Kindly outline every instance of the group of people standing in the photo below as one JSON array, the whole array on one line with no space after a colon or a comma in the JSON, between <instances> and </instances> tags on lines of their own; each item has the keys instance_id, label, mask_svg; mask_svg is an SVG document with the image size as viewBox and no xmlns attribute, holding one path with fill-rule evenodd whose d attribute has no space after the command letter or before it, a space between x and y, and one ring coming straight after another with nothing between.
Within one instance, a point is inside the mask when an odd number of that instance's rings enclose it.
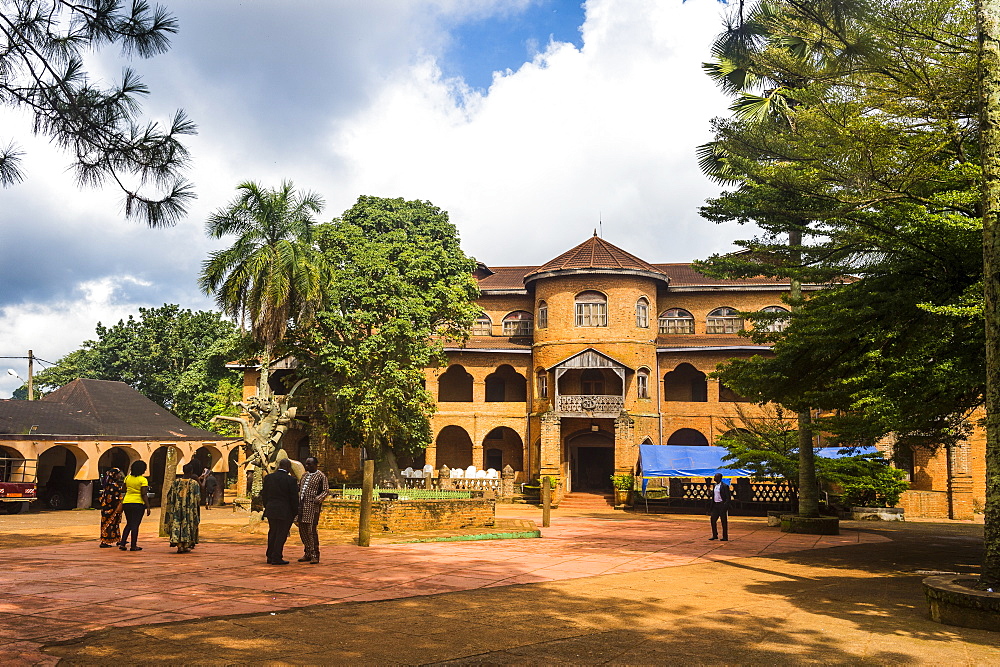
<instances>
[{"instance_id":1,"label":"group of people standing","mask_svg":"<svg viewBox=\"0 0 1000 667\"><path fill-rule=\"evenodd\" d=\"M149 466L143 461L139 460L132 463L127 476L117 467L110 468L103 474L98 502L101 512L101 548L117 547L122 550L141 551L142 547L138 546L138 533L143 517L150 514L148 477L144 476ZM172 546L177 548L178 553L187 553L197 544L201 504L209 509L219 485L215 476L196 458L183 467L183 474L175 479L167 492L164 508L166 529ZM125 530L121 531L121 522L123 515L126 522Z\"/></svg>"},{"instance_id":2,"label":"group of people standing","mask_svg":"<svg viewBox=\"0 0 1000 667\"><path fill-rule=\"evenodd\" d=\"M316 457L308 457L303 462L305 472L298 482L291 473L292 467L288 459L279 460L276 471L263 477L261 499L264 506L263 517L267 519L269 525L266 558L269 565L285 565L289 562L283 558L283 549L293 523L297 523L305 554L298 561L314 564L319 563L320 554L317 528L323 501L329 493L328 479L319 469Z\"/></svg>"},{"instance_id":3,"label":"group of people standing","mask_svg":"<svg viewBox=\"0 0 1000 667\"><path fill-rule=\"evenodd\" d=\"M269 525L266 557L268 564L284 565L283 549L293 524L297 524L305 553L299 562L318 563L320 555L317 529L322 503L329 493L328 479L318 468L318 459L309 456L303 463L306 471L298 482L291 473L291 462L287 459L280 460L276 471L264 477L262 493L264 515ZM150 514L148 479L144 476L148 465L142 460L132 463L127 477L118 467L105 471L99 498L101 513L101 548L117 547L122 550L139 551L138 534L143 517ZM200 510L204 499L206 509L215 493L217 480L196 458L183 467L183 475L176 478L167 491L164 508L164 525L172 547L179 553L189 553L199 542ZM123 515L126 521L125 530L120 530Z\"/></svg>"}]
</instances>

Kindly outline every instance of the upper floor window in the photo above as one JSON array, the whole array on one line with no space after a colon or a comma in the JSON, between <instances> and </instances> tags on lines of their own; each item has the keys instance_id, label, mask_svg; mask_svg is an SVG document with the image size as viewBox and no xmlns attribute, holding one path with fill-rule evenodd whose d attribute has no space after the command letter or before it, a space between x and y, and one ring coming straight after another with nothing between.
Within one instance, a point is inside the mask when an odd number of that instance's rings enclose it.
<instances>
[{"instance_id":1,"label":"upper floor window","mask_svg":"<svg viewBox=\"0 0 1000 667\"><path fill-rule=\"evenodd\" d=\"M608 326L607 311L607 299L605 295L596 291L585 291L577 295L575 299L575 325L581 327L604 327Z\"/></svg>"},{"instance_id":2,"label":"upper floor window","mask_svg":"<svg viewBox=\"0 0 1000 667\"><path fill-rule=\"evenodd\" d=\"M636 374L636 379L637 397L641 399L648 399L649 397L648 381L649 377L649 372L645 369L640 369Z\"/></svg>"},{"instance_id":3,"label":"upper floor window","mask_svg":"<svg viewBox=\"0 0 1000 667\"><path fill-rule=\"evenodd\" d=\"M544 301L540 301L538 305L536 324L536 328L543 329L548 327L548 320L547 313L548 315L547 303Z\"/></svg>"},{"instance_id":4,"label":"upper floor window","mask_svg":"<svg viewBox=\"0 0 1000 667\"><path fill-rule=\"evenodd\" d=\"M662 334L694 334L694 317L689 311L675 307L664 312L659 316L658 331Z\"/></svg>"},{"instance_id":5,"label":"upper floor window","mask_svg":"<svg viewBox=\"0 0 1000 667\"><path fill-rule=\"evenodd\" d=\"M512 337L521 336L530 336L532 331L532 326L533 318L530 312L524 311L513 311L503 318L503 335Z\"/></svg>"},{"instance_id":6,"label":"upper floor window","mask_svg":"<svg viewBox=\"0 0 1000 667\"><path fill-rule=\"evenodd\" d=\"M788 324L789 320L788 315L790 314L787 309L779 306L769 306L762 309L761 312L766 313L773 313L778 315L774 319L761 323L760 328L766 331L773 332L780 332L784 331Z\"/></svg>"},{"instance_id":7,"label":"upper floor window","mask_svg":"<svg viewBox=\"0 0 1000 667\"><path fill-rule=\"evenodd\" d=\"M537 373L537 398L548 398L548 374L544 370Z\"/></svg>"},{"instance_id":8,"label":"upper floor window","mask_svg":"<svg viewBox=\"0 0 1000 667\"><path fill-rule=\"evenodd\" d=\"M492 322L488 315L484 314L480 314L473 323L473 327L472 334L478 336L492 336Z\"/></svg>"},{"instance_id":9,"label":"upper floor window","mask_svg":"<svg viewBox=\"0 0 1000 667\"><path fill-rule=\"evenodd\" d=\"M730 334L737 333L742 330L744 325L743 320L738 311L729 307L721 307L710 312L707 319L706 333L711 334Z\"/></svg>"},{"instance_id":10,"label":"upper floor window","mask_svg":"<svg viewBox=\"0 0 1000 667\"><path fill-rule=\"evenodd\" d=\"M636 326L639 328L649 328L649 317L648 313L649 307L649 302L644 296L636 302Z\"/></svg>"}]
</instances>

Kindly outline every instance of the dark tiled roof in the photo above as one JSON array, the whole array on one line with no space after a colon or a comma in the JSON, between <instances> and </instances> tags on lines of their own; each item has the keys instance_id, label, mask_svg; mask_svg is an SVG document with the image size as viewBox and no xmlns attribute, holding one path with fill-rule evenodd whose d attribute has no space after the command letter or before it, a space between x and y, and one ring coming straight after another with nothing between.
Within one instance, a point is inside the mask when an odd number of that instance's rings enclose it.
<instances>
[{"instance_id":1,"label":"dark tiled roof","mask_svg":"<svg viewBox=\"0 0 1000 667\"><path fill-rule=\"evenodd\" d=\"M622 270L644 271L655 273L662 273L658 268L595 235L584 242L534 270L529 275L554 271L589 269Z\"/></svg>"},{"instance_id":2,"label":"dark tiled roof","mask_svg":"<svg viewBox=\"0 0 1000 667\"><path fill-rule=\"evenodd\" d=\"M662 263L649 265L655 272L664 274L670 279L670 285L674 287L701 286L720 286L787 285L789 280L764 277L758 277L732 280L713 278L704 275L695 270L691 263ZM535 266L489 267L494 273L478 281L481 290L501 290L524 289L524 280L527 276L549 270L550 263L541 267Z\"/></svg>"},{"instance_id":3,"label":"dark tiled roof","mask_svg":"<svg viewBox=\"0 0 1000 667\"><path fill-rule=\"evenodd\" d=\"M461 349L472 351L479 350L496 350L521 349L530 351L532 346L530 338L525 338L521 337L513 338L494 336L473 336L463 345L459 345L455 343L446 344L446 348L450 350Z\"/></svg>"},{"instance_id":4,"label":"dark tiled roof","mask_svg":"<svg viewBox=\"0 0 1000 667\"><path fill-rule=\"evenodd\" d=\"M225 437L190 425L122 382L85 379L77 379L36 402L7 400L0 401L0 433L9 434L72 435L126 437L154 437L170 439L221 440Z\"/></svg>"},{"instance_id":5,"label":"dark tiled roof","mask_svg":"<svg viewBox=\"0 0 1000 667\"><path fill-rule=\"evenodd\" d=\"M769 347L756 344L751 339L735 335L695 334L659 334L656 339L658 347L678 348L731 347Z\"/></svg>"},{"instance_id":6,"label":"dark tiled roof","mask_svg":"<svg viewBox=\"0 0 1000 667\"><path fill-rule=\"evenodd\" d=\"M677 287L692 285L780 285L788 284L788 279L779 279L767 277L758 277L732 280L708 277L694 269L692 263L669 263L652 265L658 270L669 276L671 285Z\"/></svg>"},{"instance_id":7,"label":"dark tiled roof","mask_svg":"<svg viewBox=\"0 0 1000 667\"><path fill-rule=\"evenodd\" d=\"M514 267L490 267L492 274L480 279L477 285L483 290L509 290L513 289L524 290L524 277L528 274L533 272L539 267L533 266L516 266Z\"/></svg>"}]
</instances>

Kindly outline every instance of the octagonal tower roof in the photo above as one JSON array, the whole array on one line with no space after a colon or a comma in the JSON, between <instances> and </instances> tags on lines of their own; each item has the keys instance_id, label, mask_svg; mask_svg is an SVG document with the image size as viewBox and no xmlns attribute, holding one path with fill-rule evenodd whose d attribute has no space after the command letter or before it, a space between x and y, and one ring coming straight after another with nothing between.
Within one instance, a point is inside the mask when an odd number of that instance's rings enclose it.
<instances>
[{"instance_id":1,"label":"octagonal tower roof","mask_svg":"<svg viewBox=\"0 0 1000 667\"><path fill-rule=\"evenodd\" d=\"M582 243L523 276L525 285L535 280L560 275L585 274L614 274L641 275L669 283L669 278L663 271L597 236L596 231L594 235Z\"/></svg>"}]
</instances>

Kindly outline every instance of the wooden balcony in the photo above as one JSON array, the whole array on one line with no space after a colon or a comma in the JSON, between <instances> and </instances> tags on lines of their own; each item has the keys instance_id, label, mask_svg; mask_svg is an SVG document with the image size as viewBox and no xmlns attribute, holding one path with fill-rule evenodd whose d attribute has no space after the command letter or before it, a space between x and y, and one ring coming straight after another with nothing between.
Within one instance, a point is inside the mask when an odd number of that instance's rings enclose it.
<instances>
[{"instance_id":1,"label":"wooden balcony","mask_svg":"<svg viewBox=\"0 0 1000 667\"><path fill-rule=\"evenodd\" d=\"M557 412L565 414L593 416L617 417L624 408L624 397L616 395L561 395L557 397L556 408Z\"/></svg>"}]
</instances>

